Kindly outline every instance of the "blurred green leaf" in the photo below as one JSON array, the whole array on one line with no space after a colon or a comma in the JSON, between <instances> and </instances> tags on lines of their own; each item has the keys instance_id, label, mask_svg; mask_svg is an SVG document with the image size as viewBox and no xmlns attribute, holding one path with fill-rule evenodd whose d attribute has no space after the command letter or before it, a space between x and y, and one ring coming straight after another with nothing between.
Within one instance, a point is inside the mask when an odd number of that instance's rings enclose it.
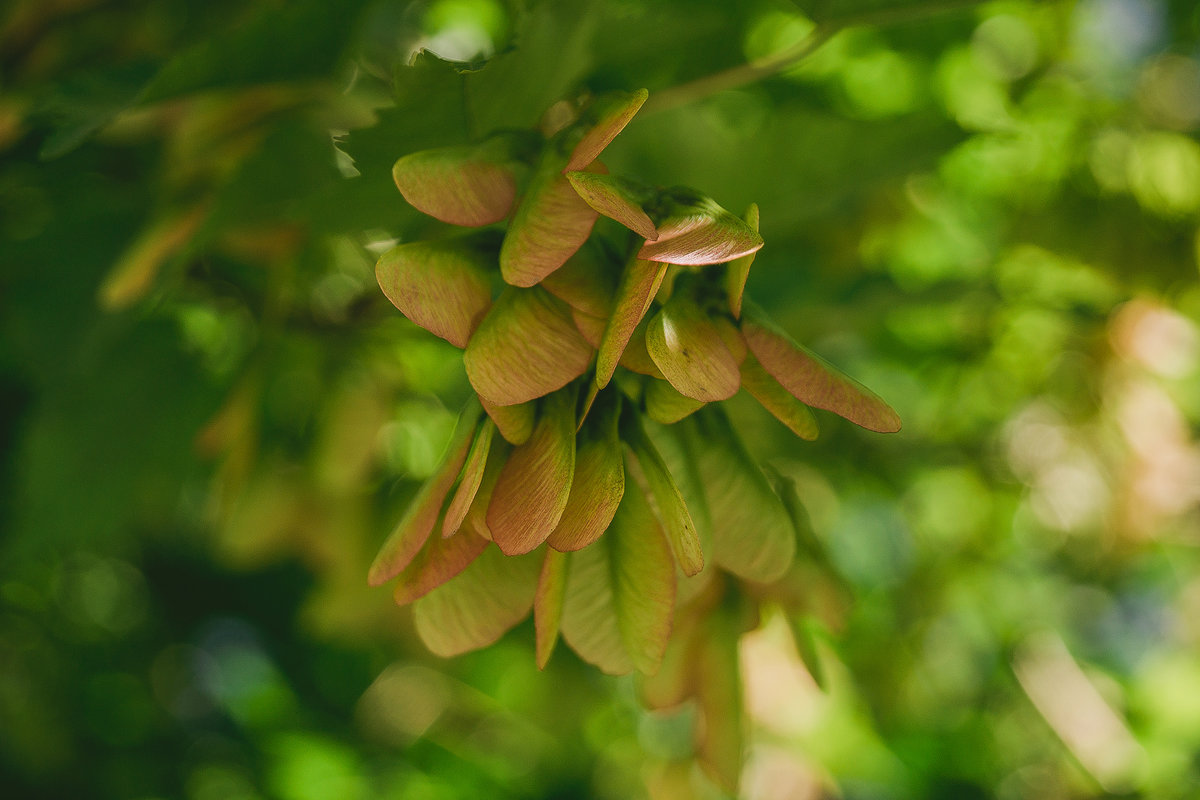
<instances>
[{"instance_id":1,"label":"blurred green leaf","mask_svg":"<svg viewBox=\"0 0 1200 800\"><path fill-rule=\"evenodd\" d=\"M173 57L148 84L139 99L143 103L153 103L196 91L299 80L330 78L345 52L367 0L354 0L334 6L314 0L301 0L282 9L266 7L242 24L218 37L200 42Z\"/></svg>"},{"instance_id":2,"label":"blurred green leaf","mask_svg":"<svg viewBox=\"0 0 1200 800\"><path fill-rule=\"evenodd\" d=\"M704 721L698 747L701 763L722 787L731 792L737 791L743 758L744 745L741 688L736 628L726 613L716 615L707 636L700 640L695 658L695 690Z\"/></svg>"},{"instance_id":3,"label":"blurred green leaf","mask_svg":"<svg viewBox=\"0 0 1200 800\"><path fill-rule=\"evenodd\" d=\"M106 67L68 78L53 89L35 108L35 114L45 119L55 129L41 145L39 156L43 159L56 159L72 151L135 102L149 78L155 74L155 65L147 60L129 64Z\"/></svg>"}]
</instances>

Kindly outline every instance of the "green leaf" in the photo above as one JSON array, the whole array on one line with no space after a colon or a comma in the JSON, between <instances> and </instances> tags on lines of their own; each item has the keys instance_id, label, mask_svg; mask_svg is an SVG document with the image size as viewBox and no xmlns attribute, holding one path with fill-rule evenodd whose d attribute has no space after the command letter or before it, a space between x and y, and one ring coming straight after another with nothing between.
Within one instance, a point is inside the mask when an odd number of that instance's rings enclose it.
<instances>
[{"instance_id":1,"label":"green leaf","mask_svg":"<svg viewBox=\"0 0 1200 800\"><path fill-rule=\"evenodd\" d=\"M666 425L672 424L688 416L704 406L704 402L685 396L672 387L666 380L650 380L645 385L644 400L647 414L653 421Z\"/></svg>"},{"instance_id":2,"label":"green leaf","mask_svg":"<svg viewBox=\"0 0 1200 800\"><path fill-rule=\"evenodd\" d=\"M671 552L643 495L635 489L625 493L608 533L590 546L570 555L561 625L563 638L582 658L610 674L624 674L636 669L645 673L654 673L661 661L669 636L674 607L675 573Z\"/></svg>"},{"instance_id":3,"label":"green leaf","mask_svg":"<svg viewBox=\"0 0 1200 800\"><path fill-rule=\"evenodd\" d=\"M533 604L542 558L540 552L518 557L507 557L494 547L489 547L458 576L416 601L413 606L414 622L418 634L432 653L444 657L451 657L492 644L510 629L527 616Z\"/></svg>"},{"instance_id":4,"label":"green leaf","mask_svg":"<svg viewBox=\"0 0 1200 800\"><path fill-rule=\"evenodd\" d=\"M749 272L753 263L755 254L752 252L735 259L728 264L725 275L726 292L730 311L735 319L740 318L745 287ZM751 204L745 215L745 220L747 224L753 231L758 232L760 219L759 209L756 204Z\"/></svg>"},{"instance_id":5,"label":"green leaf","mask_svg":"<svg viewBox=\"0 0 1200 800\"><path fill-rule=\"evenodd\" d=\"M321 0L302 0L283 7L263 7L246 20L192 46L175 55L147 86L140 99L142 103L153 103L184 94L209 89L280 83L287 81L327 78L331 80L350 39L359 26L359 12L366 1L357 0L331 5Z\"/></svg>"},{"instance_id":6,"label":"green leaf","mask_svg":"<svg viewBox=\"0 0 1200 800\"><path fill-rule=\"evenodd\" d=\"M575 440L574 391L563 391L549 395L543 403L541 417L530 439L511 453L493 490L486 520L493 539L506 555L528 553L546 540L556 527L568 502L575 466Z\"/></svg>"},{"instance_id":7,"label":"green leaf","mask_svg":"<svg viewBox=\"0 0 1200 800\"><path fill-rule=\"evenodd\" d=\"M480 402L484 410L496 426L503 438L512 445L519 445L527 441L533 430L535 421L536 401L530 401L518 404L505 406L496 406L480 396Z\"/></svg>"},{"instance_id":8,"label":"green leaf","mask_svg":"<svg viewBox=\"0 0 1200 800\"><path fill-rule=\"evenodd\" d=\"M400 575L394 594L395 602L400 605L411 603L455 577L480 555L489 544L487 540L469 531L448 538L430 537L421 550Z\"/></svg>"},{"instance_id":9,"label":"green leaf","mask_svg":"<svg viewBox=\"0 0 1200 800\"><path fill-rule=\"evenodd\" d=\"M483 477L496 427L488 418L479 428L459 478L459 484L446 509L442 530L443 536L450 536L458 532L475 498Z\"/></svg>"},{"instance_id":10,"label":"green leaf","mask_svg":"<svg viewBox=\"0 0 1200 800\"><path fill-rule=\"evenodd\" d=\"M670 300L649 322L646 334L646 347L651 357L673 387L683 395L705 402L724 400L735 395L741 383L737 361L727 345L720 329L692 299L681 293L675 293Z\"/></svg>"},{"instance_id":11,"label":"green leaf","mask_svg":"<svg viewBox=\"0 0 1200 800\"><path fill-rule=\"evenodd\" d=\"M328 205L320 216L343 230L362 230L373 227L407 233L415 238L418 231L430 227L428 219L398 197L391 171L398 155L432 148L469 143L471 139L463 101L467 76L427 51L421 51L409 63L397 66L392 77L396 106L376 109L376 124L357 128L338 138L337 147L352 157L360 175L352 180L339 179L332 190L322 194Z\"/></svg>"},{"instance_id":12,"label":"green leaf","mask_svg":"<svg viewBox=\"0 0 1200 800\"><path fill-rule=\"evenodd\" d=\"M516 165L501 147L489 143L482 145L445 147L411 153L396 161L392 171L394 181L404 198L417 209L444 222L462 226L481 226L500 221L510 214L516 195Z\"/></svg>"},{"instance_id":13,"label":"green leaf","mask_svg":"<svg viewBox=\"0 0 1200 800\"><path fill-rule=\"evenodd\" d=\"M589 2L510 6L513 26L510 40L516 45L498 53L489 60L485 69L471 75L472 114L480 130L495 130L505 128L533 128L547 108L583 85L596 66L596 56L593 45L598 23L609 14L603 6Z\"/></svg>"},{"instance_id":14,"label":"green leaf","mask_svg":"<svg viewBox=\"0 0 1200 800\"><path fill-rule=\"evenodd\" d=\"M592 163L607 146L624 128L644 103L648 96L647 89L640 89L632 92L613 92L597 97L585 111L585 118L592 123L590 127L575 146L563 171L578 171Z\"/></svg>"},{"instance_id":15,"label":"green leaf","mask_svg":"<svg viewBox=\"0 0 1200 800\"><path fill-rule=\"evenodd\" d=\"M742 329L747 345L765 370L798 400L810 406L831 411L867 429L879 432L897 432L901 426L899 416L885 401L869 389L796 342L755 305L747 303L745 308Z\"/></svg>"},{"instance_id":16,"label":"green leaf","mask_svg":"<svg viewBox=\"0 0 1200 800\"><path fill-rule=\"evenodd\" d=\"M548 539L548 544L553 548L563 551L579 550L591 544L605 532L611 523L625 490L625 477L622 452L617 426L619 407L614 394L612 401L602 399L600 412L592 418L579 434L574 475L567 504L557 526Z\"/></svg>"},{"instance_id":17,"label":"green leaf","mask_svg":"<svg viewBox=\"0 0 1200 800\"><path fill-rule=\"evenodd\" d=\"M120 113L134 104L148 81L154 74L155 64L140 60L113 66L90 65L88 69L73 71L44 90L29 114L30 121L43 122L53 130L42 142L38 155L41 160L52 160L67 154L115 119Z\"/></svg>"},{"instance_id":18,"label":"green leaf","mask_svg":"<svg viewBox=\"0 0 1200 800\"><path fill-rule=\"evenodd\" d=\"M616 285L617 269L592 248L584 246L559 269L544 278L539 285L571 306L573 310L598 318L606 319L611 309Z\"/></svg>"},{"instance_id":19,"label":"green leaf","mask_svg":"<svg viewBox=\"0 0 1200 800\"><path fill-rule=\"evenodd\" d=\"M205 204L198 204L185 209L172 211L161 215L158 220L142 231L137 238L121 255L104 279L98 291L98 296L101 306L109 310L124 309L141 299L150 291L164 263L184 249L204 220L208 210Z\"/></svg>"},{"instance_id":20,"label":"green leaf","mask_svg":"<svg viewBox=\"0 0 1200 800\"><path fill-rule=\"evenodd\" d=\"M795 552L795 533L788 513L777 495L734 431L720 407L710 406L683 422L692 437L692 452L704 488L713 531L713 559L716 564L738 576L751 581L767 583L777 580L789 569Z\"/></svg>"},{"instance_id":21,"label":"green leaf","mask_svg":"<svg viewBox=\"0 0 1200 800\"><path fill-rule=\"evenodd\" d=\"M384 294L412 322L459 347L467 347L473 332L491 304L491 291L486 259L464 242L438 241L401 244L387 251L376 263L376 278Z\"/></svg>"},{"instance_id":22,"label":"green leaf","mask_svg":"<svg viewBox=\"0 0 1200 800\"><path fill-rule=\"evenodd\" d=\"M654 224L643 208L644 198L649 194L629 181L614 176L577 171L565 173L568 179L581 198L595 211L618 222L648 240L658 239L658 233Z\"/></svg>"},{"instance_id":23,"label":"green leaf","mask_svg":"<svg viewBox=\"0 0 1200 800\"><path fill-rule=\"evenodd\" d=\"M495 405L508 406L526 402L560 389L587 369L593 350L576 328L568 306L539 287L528 289L506 289L473 335L464 354L464 363L470 383L482 398Z\"/></svg>"},{"instance_id":24,"label":"green leaf","mask_svg":"<svg viewBox=\"0 0 1200 800\"><path fill-rule=\"evenodd\" d=\"M723 263L756 251L764 245L761 236L745 222L709 199L687 190L675 190L676 198L668 207L666 215L657 224L658 240L646 242L638 253L638 258L681 265L701 265Z\"/></svg>"},{"instance_id":25,"label":"green leaf","mask_svg":"<svg viewBox=\"0 0 1200 800\"><path fill-rule=\"evenodd\" d=\"M815 440L819 432L818 424L811 411L762 368L755 357L750 356L740 366L742 387L767 410L799 437L806 440Z\"/></svg>"},{"instance_id":26,"label":"green leaf","mask_svg":"<svg viewBox=\"0 0 1200 800\"><path fill-rule=\"evenodd\" d=\"M658 451L642 429L639 421L631 414L623 427L624 439L633 451L638 469L634 476L641 475L643 484L648 491L648 498L655 515L660 521L675 558L685 575L691 576L700 572L704 565L703 550L693 521L677 485Z\"/></svg>"},{"instance_id":27,"label":"green leaf","mask_svg":"<svg viewBox=\"0 0 1200 800\"><path fill-rule=\"evenodd\" d=\"M552 148L547 148L512 218L500 252L500 268L504 280L513 286L526 287L533 286L562 266L587 241L598 214L581 198L561 171L563 160Z\"/></svg>"},{"instance_id":28,"label":"green leaf","mask_svg":"<svg viewBox=\"0 0 1200 800\"><path fill-rule=\"evenodd\" d=\"M480 412L478 404L471 400L461 414L449 446L435 474L427 480L410 503L404 515L382 546L368 573L368 585L378 586L394 577L407 567L428 538L438 520L440 509L460 470L470 449Z\"/></svg>"},{"instance_id":29,"label":"green leaf","mask_svg":"<svg viewBox=\"0 0 1200 800\"><path fill-rule=\"evenodd\" d=\"M595 381L597 387L604 388L610 380L639 323L645 315L666 272L666 265L634 258L627 264L616 293L613 308L603 335L597 357Z\"/></svg>"},{"instance_id":30,"label":"green leaf","mask_svg":"<svg viewBox=\"0 0 1200 800\"><path fill-rule=\"evenodd\" d=\"M547 548L541 570L534 602L535 633L536 641L536 659L539 669L544 669L552 654L559 635L565 590L568 556L556 550Z\"/></svg>"}]
</instances>

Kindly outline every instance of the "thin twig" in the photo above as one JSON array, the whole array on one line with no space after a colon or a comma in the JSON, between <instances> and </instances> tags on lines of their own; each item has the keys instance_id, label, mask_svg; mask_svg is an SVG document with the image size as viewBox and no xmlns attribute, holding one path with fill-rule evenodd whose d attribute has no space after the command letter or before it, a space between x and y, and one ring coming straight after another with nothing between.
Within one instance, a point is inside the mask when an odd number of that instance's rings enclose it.
<instances>
[{"instance_id":1,"label":"thin twig","mask_svg":"<svg viewBox=\"0 0 1200 800\"><path fill-rule=\"evenodd\" d=\"M941 0L916 7L883 9L852 14L820 22L806 38L779 53L730 68L662 91L650 96L642 110L643 115L678 107L702 99L718 92L740 87L776 74L808 57L837 33L846 28L857 26L881 26L905 23L944 13L959 11L980 5L986 0Z\"/></svg>"},{"instance_id":2,"label":"thin twig","mask_svg":"<svg viewBox=\"0 0 1200 800\"><path fill-rule=\"evenodd\" d=\"M749 84L773 75L808 56L829 39L839 29L831 26L821 25L814 29L808 37L783 51L767 58L759 59L676 86L650 96L642 110L643 115L673 108L690 103L719 92Z\"/></svg>"}]
</instances>

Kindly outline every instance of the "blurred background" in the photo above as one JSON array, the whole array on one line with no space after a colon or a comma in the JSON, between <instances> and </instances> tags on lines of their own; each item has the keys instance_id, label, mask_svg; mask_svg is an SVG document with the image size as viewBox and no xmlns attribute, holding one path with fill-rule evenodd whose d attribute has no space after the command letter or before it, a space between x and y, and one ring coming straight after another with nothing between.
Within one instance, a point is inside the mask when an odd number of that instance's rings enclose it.
<instances>
[{"instance_id":1,"label":"blurred background","mask_svg":"<svg viewBox=\"0 0 1200 800\"><path fill-rule=\"evenodd\" d=\"M757 201L765 240L748 288L793 335L886 397L906 422L901 434L876 436L826 414L818 442L801 442L743 395L726 404L753 454L796 480L819 547L792 585L812 652L803 660L781 611L740 639L748 743L740 797L756 799L1188 798L1200 796L1200 380L1200 236L1200 8L1186 0L1081 0L1077 2L550 0L18 1L0 16L0 771L5 798L225 799L725 798L693 764L692 710L642 711L633 678L607 678L560 647L544 673L535 669L530 621L489 649L446 662L427 654L387 589L369 590L364 579L371 556L441 453L468 387L458 351L405 321L374 285L373 260L394 241L421 237L431 223L404 203L389 176L398 155L507 127L530 128L553 102L583 89L649 88L650 102L604 154L610 170L654 184L694 186L736 212ZM414 81L404 65L422 47L465 68Z\"/></svg>"}]
</instances>

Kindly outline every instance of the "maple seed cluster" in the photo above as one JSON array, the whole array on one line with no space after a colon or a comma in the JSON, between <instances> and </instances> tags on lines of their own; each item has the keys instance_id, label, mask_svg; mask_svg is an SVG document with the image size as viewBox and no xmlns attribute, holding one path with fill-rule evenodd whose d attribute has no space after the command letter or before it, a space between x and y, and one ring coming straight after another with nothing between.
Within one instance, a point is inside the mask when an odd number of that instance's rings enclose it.
<instances>
[{"instance_id":1,"label":"maple seed cluster","mask_svg":"<svg viewBox=\"0 0 1200 800\"><path fill-rule=\"evenodd\" d=\"M464 368L477 395L463 411L447 454L381 549L369 573L372 586L397 578L396 601L413 604L417 630L432 651L447 656L490 644L534 609L538 664L544 667L560 634L584 658L609 673L656 672L666 649L677 605L701 596L718 568L739 578L766 584L781 577L792 562L796 535L790 515L715 404L745 389L799 437L814 439L818 428L809 407L830 410L872 431L898 431L899 417L878 396L801 346L742 295L755 252L762 247L756 206L741 219L690 188L656 189L610 175L597 158L647 99L645 91L607 94L555 109L571 118L548 135L505 132L479 144L420 151L398 159L392 174L407 202L443 222L479 230L397 245L378 260L377 277L384 294L413 322L464 350ZM594 226L600 214L619 223L606 234ZM507 220L502 240L491 226Z\"/></svg>"}]
</instances>

